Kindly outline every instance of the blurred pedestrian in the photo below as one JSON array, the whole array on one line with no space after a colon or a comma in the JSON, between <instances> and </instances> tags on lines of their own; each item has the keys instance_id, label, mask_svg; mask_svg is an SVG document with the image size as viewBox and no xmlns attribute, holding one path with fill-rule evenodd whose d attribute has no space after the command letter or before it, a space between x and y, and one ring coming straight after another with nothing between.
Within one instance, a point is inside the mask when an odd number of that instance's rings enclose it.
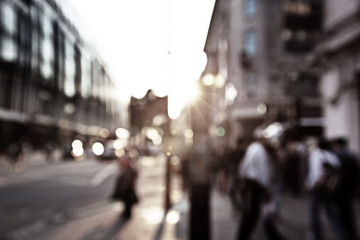
<instances>
[{"instance_id":1,"label":"blurred pedestrian","mask_svg":"<svg viewBox=\"0 0 360 240\"><path fill-rule=\"evenodd\" d=\"M241 198L240 193L238 187L240 180L238 175L237 172L242 160L244 157L247 146L246 142L243 138L238 138L236 143L236 147L229 153L228 157L227 176L228 174L229 194L230 198L235 215L236 214L240 211L241 207Z\"/></svg>"},{"instance_id":2,"label":"blurred pedestrian","mask_svg":"<svg viewBox=\"0 0 360 240\"><path fill-rule=\"evenodd\" d=\"M340 220L339 209L336 203L334 193L337 173L340 168L340 162L336 155L329 151L330 147L329 141L322 139L318 141L313 142L309 150L308 167L308 173L306 181L306 186L309 191L311 196L310 213L311 233L312 239L319 240L325 239L323 232L321 221L321 216L322 210L325 210L327 216L333 229L341 239L343 235L343 228Z\"/></svg>"},{"instance_id":3,"label":"blurred pedestrian","mask_svg":"<svg viewBox=\"0 0 360 240\"><path fill-rule=\"evenodd\" d=\"M335 153L339 159L341 163L341 173L339 186L336 193L336 199L340 212L340 216L341 220L345 233L345 240L353 240L357 239L356 222L354 204L354 200L358 191L360 179L360 173L358 160L356 156L347 148L347 140L344 138L337 138L332 141L332 148Z\"/></svg>"},{"instance_id":4,"label":"blurred pedestrian","mask_svg":"<svg viewBox=\"0 0 360 240\"><path fill-rule=\"evenodd\" d=\"M18 165L19 164L23 162L23 146L19 139L16 141L12 142L8 147L7 152L12 165L14 169L15 171Z\"/></svg>"},{"instance_id":5,"label":"blurred pedestrian","mask_svg":"<svg viewBox=\"0 0 360 240\"><path fill-rule=\"evenodd\" d=\"M282 167L283 177L283 187L285 191L296 197L300 195L303 189L304 175L305 164L304 163L306 156L305 152L305 148L301 142L296 140L288 140L285 145L284 150Z\"/></svg>"},{"instance_id":6,"label":"blurred pedestrian","mask_svg":"<svg viewBox=\"0 0 360 240\"><path fill-rule=\"evenodd\" d=\"M50 162L54 161L53 160L52 156L56 147L56 146L55 142L50 140L45 143L43 151L44 151L46 157L46 161Z\"/></svg>"},{"instance_id":7,"label":"blurred pedestrian","mask_svg":"<svg viewBox=\"0 0 360 240\"><path fill-rule=\"evenodd\" d=\"M132 212L132 206L138 202L138 197L136 191L136 181L138 174L136 167L136 159L131 154L131 150L125 147L123 156L118 158L118 164L119 172L118 176L116 180L115 187L112 197L115 200L119 200L123 202L125 207L123 215L126 219L130 219Z\"/></svg>"},{"instance_id":8,"label":"blurred pedestrian","mask_svg":"<svg viewBox=\"0 0 360 240\"><path fill-rule=\"evenodd\" d=\"M275 172L277 157L276 150L269 140L259 135L257 140L249 145L239 169L240 173L242 189L242 200L243 204L242 218L238 229L237 238L239 240L246 240L251 239L253 233L263 212L264 227L267 238L273 240L285 239L278 230L275 223L276 211L276 192L272 191L275 189Z\"/></svg>"},{"instance_id":9,"label":"blurred pedestrian","mask_svg":"<svg viewBox=\"0 0 360 240\"><path fill-rule=\"evenodd\" d=\"M183 191L187 191L189 189L191 180L190 177L190 159L189 154L184 154L184 155L181 161L180 172L181 173L182 187Z\"/></svg>"}]
</instances>

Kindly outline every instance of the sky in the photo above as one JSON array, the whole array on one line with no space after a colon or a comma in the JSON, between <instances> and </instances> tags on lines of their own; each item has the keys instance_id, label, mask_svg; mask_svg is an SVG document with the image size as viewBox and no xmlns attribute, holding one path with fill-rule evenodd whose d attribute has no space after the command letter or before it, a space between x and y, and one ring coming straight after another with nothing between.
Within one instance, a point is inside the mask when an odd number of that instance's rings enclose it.
<instances>
[{"instance_id":1,"label":"sky","mask_svg":"<svg viewBox=\"0 0 360 240\"><path fill-rule=\"evenodd\" d=\"M175 117L190 98L196 94L194 86L206 64L206 56L203 51L208 29L215 0L68 0L77 13L92 42L105 61L111 74L119 83L122 89L121 96L126 99L129 95L139 98L143 97L148 89L152 89L158 96L169 95L169 114Z\"/></svg>"}]
</instances>

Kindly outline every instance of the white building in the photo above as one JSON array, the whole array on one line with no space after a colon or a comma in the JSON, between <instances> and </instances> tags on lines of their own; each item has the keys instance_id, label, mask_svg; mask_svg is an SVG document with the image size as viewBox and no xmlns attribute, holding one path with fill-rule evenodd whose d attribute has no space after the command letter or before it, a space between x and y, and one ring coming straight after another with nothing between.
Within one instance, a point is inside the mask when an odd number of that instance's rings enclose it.
<instances>
[{"instance_id":1,"label":"white building","mask_svg":"<svg viewBox=\"0 0 360 240\"><path fill-rule=\"evenodd\" d=\"M322 69L321 92L323 97L323 101L325 125L325 135L330 138L339 137L346 137L349 141L350 148L355 152L360 153L359 147L360 143L360 108L359 104L360 92L360 47L358 43L360 39L360 2L356 0L344 0L342 1L332 0L325 1L324 10L325 14L324 19L323 40L320 44L316 53L317 62Z\"/></svg>"}]
</instances>

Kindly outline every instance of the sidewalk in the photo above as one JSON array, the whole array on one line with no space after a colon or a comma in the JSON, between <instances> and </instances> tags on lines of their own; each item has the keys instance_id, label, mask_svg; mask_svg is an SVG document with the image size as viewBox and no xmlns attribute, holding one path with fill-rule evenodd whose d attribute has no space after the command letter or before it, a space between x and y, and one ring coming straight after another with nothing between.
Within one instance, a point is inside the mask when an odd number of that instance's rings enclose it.
<instances>
[{"instance_id":1,"label":"sidewalk","mask_svg":"<svg viewBox=\"0 0 360 240\"><path fill-rule=\"evenodd\" d=\"M134 215L128 222L121 220L120 216L123 208L121 204L116 204L108 205L106 210L98 209L97 214L91 213L86 217L75 220L67 224L53 234L39 239L50 240L74 239L81 240L184 240L189 240L189 219L190 209L188 197L184 196L184 198L174 204L172 208L164 215L164 208L150 207L150 204L145 212L143 207L138 206L134 210ZM282 205L280 211L280 217L276 224L282 234L289 240L305 240L309 239L308 199L306 196L299 198L292 198L285 195L282 200ZM210 214L211 220L211 240L235 240L236 235L238 228L239 217L234 216L229 197L221 193L215 189L212 189L211 194ZM323 218L323 224L327 240L332 240L336 239L325 218ZM254 240L262 240L266 239L262 226L260 221L253 237ZM359 215L359 209L357 211Z\"/></svg>"},{"instance_id":2,"label":"sidewalk","mask_svg":"<svg viewBox=\"0 0 360 240\"><path fill-rule=\"evenodd\" d=\"M233 240L235 239L238 226L238 217L234 214L229 197L228 195L220 193L217 189L213 189L211 195L211 216L210 214L211 220L211 240Z\"/></svg>"},{"instance_id":3,"label":"sidewalk","mask_svg":"<svg viewBox=\"0 0 360 240\"><path fill-rule=\"evenodd\" d=\"M131 219L127 221L122 218L123 205L119 203L108 204L101 209L100 208L95 212L88 208L89 212L70 222L57 229L38 238L40 240L61 240L65 239L84 240L172 240L186 240L187 226L187 219L188 207L186 199L175 204L165 215L164 209L156 207L148 207L146 211L140 206L133 207L133 215Z\"/></svg>"},{"instance_id":4,"label":"sidewalk","mask_svg":"<svg viewBox=\"0 0 360 240\"><path fill-rule=\"evenodd\" d=\"M283 193L280 200L279 217L276 222L279 231L289 240L304 240L313 239L310 235L310 215L309 217L310 209L310 203L309 196L306 194L300 197L292 197ZM235 217L232 211L230 199L228 195L223 195L213 188L211 196L211 222L212 236L211 240L234 240L236 236L239 220L240 222L240 217ZM323 229L327 240L333 240L337 239L333 230L329 223L328 219L323 211L321 218ZM255 240L262 240L266 239L260 218L257 228L254 233L253 238ZM357 224L357 229L360 229L360 202L358 201L355 205Z\"/></svg>"},{"instance_id":5,"label":"sidewalk","mask_svg":"<svg viewBox=\"0 0 360 240\"><path fill-rule=\"evenodd\" d=\"M281 233L289 240L305 240L312 239L310 235L310 222L309 224L310 203L309 196L305 194L300 197L292 197L283 193L280 200L279 217L276 222L276 225ZM211 194L211 240L232 240L236 239L236 236L240 219L240 216L236 216L233 212L230 200L228 195L220 193L219 191L213 188ZM322 224L324 231L327 240L335 240L336 238L335 234L329 223L328 219L323 211L322 216ZM257 228L254 233L253 238L255 240L262 240L266 239L260 218ZM357 202L355 208L357 218L357 229L360 229L360 202Z\"/></svg>"},{"instance_id":6,"label":"sidewalk","mask_svg":"<svg viewBox=\"0 0 360 240\"><path fill-rule=\"evenodd\" d=\"M113 204L108 207L108 211L98 211L98 214L72 221L50 235L45 236L40 239L53 240L71 239L88 240L140 240L188 240L189 220L189 203L188 199L185 195L184 198L173 205L165 215L163 209L153 208L148 210L148 215L142 211L140 207L134 208L134 216L127 222L119 218L123 209L122 204ZM211 197L211 240L234 240L237 228L237 221L233 216L229 198L215 190L212 190ZM150 218L153 224L149 224Z\"/></svg>"}]
</instances>

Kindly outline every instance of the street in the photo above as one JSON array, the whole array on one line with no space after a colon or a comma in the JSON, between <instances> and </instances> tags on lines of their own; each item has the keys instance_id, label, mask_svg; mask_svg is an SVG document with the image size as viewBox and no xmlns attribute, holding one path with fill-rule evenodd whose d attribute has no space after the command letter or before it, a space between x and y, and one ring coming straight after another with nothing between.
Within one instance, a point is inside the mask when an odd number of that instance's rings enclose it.
<instances>
[{"instance_id":1,"label":"street","mask_svg":"<svg viewBox=\"0 0 360 240\"><path fill-rule=\"evenodd\" d=\"M116 162L101 162L93 160L45 163L29 166L22 172L14 172L4 166L0 167L0 213L3 220L0 226L0 239L9 240L35 239L42 240L60 240L64 239L85 240L136 240L141 239L148 240L184 240L189 239L189 202L186 193L182 191L180 177L173 174L171 180L171 197L172 207L165 212L165 171L166 157L162 155L155 157L140 157L137 165L139 173L137 184L137 190L140 201L133 209L133 217L127 221L121 218L123 207L121 202L114 202L109 199L113 189L117 170ZM277 222L279 229L289 240L302 240L309 239L309 198L305 195L297 199L283 194L280 203L280 217ZM220 193L214 185L211 192L210 216L211 240L234 240L240 217L234 213L228 194ZM324 215L323 219L326 235L328 240L336 239ZM253 239L265 239L264 232L260 223ZM359 217L360 209L358 203L356 210Z\"/></svg>"},{"instance_id":2,"label":"street","mask_svg":"<svg viewBox=\"0 0 360 240\"><path fill-rule=\"evenodd\" d=\"M81 162L64 162L53 164L48 164L34 167L20 173L3 173L1 179L0 196L0 212L4 220L0 227L0 239L24 239L30 236L35 236L60 225L72 218L76 217L83 214L84 206L95 204L106 206L108 197L111 191L113 179L113 175L116 171L116 166L113 164L104 164L93 161L85 161Z\"/></svg>"},{"instance_id":3,"label":"street","mask_svg":"<svg viewBox=\"0 0 360 240\"><path fill-rule=\"evenodd\" d=\"M23 172L15 173L5 169L1 169L0 206L0 213L3 219L0 229L0 239L16 240L27 239L111 239L116 236L120 239L159 239L163 235L172 235L171 229L166 228L161 224L164 219L164 191L165 157L141 157L138 161L139 178L137 184L140 203L133 209L134 213L132 219L125 223L119 220L123 209L122 203L113 202L108 198L111 195L117 171L117 166L115 162L101 162L90 160L75 162L64 162L44 164L32 167ZM176 201L181 198L181 192L178 188L179 182L175 179L173 186L172 200ZM166 217L170 216L170 222L176 223L179 219L178 213L169 211Z\"/></svg>"},{"instance_id":4,"label":"street","mask_svg":"<svg viewBox=\"0 0 360 240\"><path fill-rule=\"evenodd\" d=\"M298 197L292 197L287 194L283 194L280 199L279 214L275 222L278 229L287 240L310 240L314 238L310 235L309 196L305 195ZM242 216L234 214L228 195L221 193L214 189L212 195L211 219L212 218L211 224L212 228L212 240L216 240L220 239L225 240L232 240L236 239L238 224ZM337 239L333 230L329 223L328 219L323 211L321 218L322 218L322 224L324 229L325 239L329 240L333 240ZM265 234L264 227L261 223L262 221L260 220L253 237L254 240L262 240L267 239ZM358 200L355 208L357 219L357 229L360 229L360 203Z\"/></svg>"}]
</instances>

